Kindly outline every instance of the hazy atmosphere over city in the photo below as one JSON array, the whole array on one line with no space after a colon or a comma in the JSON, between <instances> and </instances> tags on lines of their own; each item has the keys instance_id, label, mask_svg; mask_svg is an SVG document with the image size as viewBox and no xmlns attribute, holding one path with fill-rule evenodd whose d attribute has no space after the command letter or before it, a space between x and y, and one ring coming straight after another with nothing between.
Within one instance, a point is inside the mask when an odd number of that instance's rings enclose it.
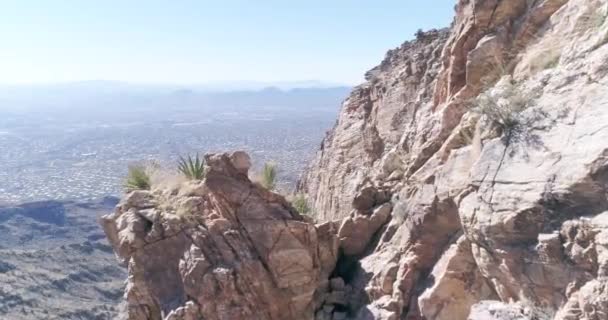
<instances>
[{"instance_id":1,"label":"hazy atmosphere over city","mask_svg":"<svg viewBox=\"0 0 608 320\"><path fill-rule=\"evenodd\" d=\"M58 199L88 199L120 194L129 163L154 161L173 171L180 155L226 150L246 150L251 154L257 167L265 162L273 161L280 165L280 178L285 188L292 188L297 176L314 153L325 133L333 125L340 103L348 93L349 87L288 89L268 88L255 91L206 92L166 87L139 87L118 83L97 81L53 86L43 86L0 93L2 101L10 101L10 107L0 110L0 202L13 203L28 201Z\"/></svg>"},{"instance_id":2,"label":"hazy atmosphere over city","mask_svg":"<svg viewBox=\"0 0 608 320\"><path fill-rule=\"evenodd\" d=\"M393 0L387 2L411 13L412 19L387 19L400 13L360 1L356 3L347 1L304 3L277 1L230 1L219 3L208 1L153 2L133 1L76 2L72 1L7 1L0 4L5 19L1 25L0 76L0 202L15 203L26 201L56 199L83 199L120 194L127 164L151 159L170 166L181 154L240 149L250 151L257 166L267 161L275 161L280 167L280 178L285 188L291 188L306 163L314 154L326 132L334 123L339 109L351 86L363 81L363 74L384 56L385 48L400 45L404 33L412 37L417 28L448 24L451 11L436 8L443 1L406 5ZM433 13L433 20L418 18L416 13ZM401 30L393 34L379 31L386 29ZM373 24L362 23L373 19Z\"/></svg>"},{"instance_id":3,"label":"hazy atmosphere over city","mask_svg":"<svg viewBox=\"0 0 608 320\"><path fill-rule=\"evenodd\" d=\"M145 192L162 192L174 184L202 183L194 161L185 171L180 160L245 150L251 165L248 176L256 184L307 209L305 195L296 192L297 183L319 149L325 136L337 122L339 111L353 87L365 81L364 73L383 59L387 48L400 46L404 34L413 39L417 29L448 24L451 10L437 10L434 4L404 4L394 0L386 3L412 13L412 19L394 19L402 13L364 1L227 1L0 1L0 163L0 320L76 320L137 319L127 311L132 309L125 300L129 265L116 256L101 219L123 205L120 198ZM138 320L160 319L160 314L149 314ZM417 17L432 12L434 22ZM382 32L388 29L400 30L394 33Z\"/></svg>"},{"instance_id":4,"label":"hazy atmosphere over city","mask_svg":"<svg viewBox=\"0 0 608 320\"><path fill-rule=\"evenodd\" d=\"M103 0L0 0L0 320L608 320L608 0L306 0L176 0Z\"/></svg>"}]
</instances>

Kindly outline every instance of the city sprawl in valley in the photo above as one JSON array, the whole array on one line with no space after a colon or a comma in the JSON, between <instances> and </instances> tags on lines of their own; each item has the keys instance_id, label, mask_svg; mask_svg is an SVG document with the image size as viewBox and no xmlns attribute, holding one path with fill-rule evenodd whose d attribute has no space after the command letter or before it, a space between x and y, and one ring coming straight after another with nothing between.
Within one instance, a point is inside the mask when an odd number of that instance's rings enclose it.
<instances>
[{"instance_id":1,"label":"city sprawl in valley","mask_svg":"<svg viewBox=\"0 0 608 320\"><path fill-rule=\"evenodd\" d=\"M154 161L171 171L180 155L239 149L246 150L253 156L254 166L260 167L266 161L277 162L281 184L287 189L293 184L307 161L312 156L325 132L332 126L342 97L347 91L346 87L329 89L304 89L285 91L270 89L254 92L199 94L187 90L175 91L165 94L142 92L125 97L96 95L94 99L68 97L59 101L53 100L30 103L24 108L37 112L26 112L16 107L0 109L0 204L51 199L87 199L120 194L127 167L131 162ZM16 99L18 107L24 104L23 100Z\"/></svg>"}]
</instances>

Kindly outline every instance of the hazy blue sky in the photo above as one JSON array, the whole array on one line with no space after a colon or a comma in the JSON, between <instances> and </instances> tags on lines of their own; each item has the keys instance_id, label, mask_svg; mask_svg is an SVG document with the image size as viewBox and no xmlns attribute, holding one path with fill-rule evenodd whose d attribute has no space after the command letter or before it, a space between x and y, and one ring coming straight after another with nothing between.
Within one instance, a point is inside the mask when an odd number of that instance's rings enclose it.
<instances>
[{"instance_id":1,"label":"hazy blue sky","mask_svg":"<svg viewBox=\"0 0 608 320\"><path fill-rule=\"evenodd\" d=\"M135 82L176 83L182 84L244 80L269 81L318 80L351 84L360 82L365 71L379 62L386 51L411 38L416 30L448 26L451 21L455 0L271 0L219 0L215 1L193 0L139 1L129 0L73 1L61 0L0 0L0 83L59 82L85 80L113 80Z\"/></svg>"}]
</instances>

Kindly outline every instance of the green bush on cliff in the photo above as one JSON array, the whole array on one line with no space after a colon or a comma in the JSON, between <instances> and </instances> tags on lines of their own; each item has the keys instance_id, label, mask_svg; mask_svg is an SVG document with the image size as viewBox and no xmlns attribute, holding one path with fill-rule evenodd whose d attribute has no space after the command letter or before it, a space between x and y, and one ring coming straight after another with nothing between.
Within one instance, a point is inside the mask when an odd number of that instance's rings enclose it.
<instances>
[{"instance_id":1,"label":"green bush on cliff","mask_svg":"<svg viewBox=\"0 0 608 320\"><path fill-rule=\"evenodd\" d=\"M149 190L151 185L150 179L150 175L149 175L145 166L140 164L132 164L134 165L129 165L128 169L128 173L124 185L126 191L143 190Z\"/></svg>"},{"instance_id":2,"label":"green bush on cliff","mask_svg":"<svg viewBox=\"0 0 608 320\"><path fill-rule=\"evenodd\" d=\"M185 177L191 180L202 180L205 175L205 162L200 158L197 153L193 158L190 154L186 157L180 156L178 163L178 171L182 173Z\"/></svg>"},{"instance_id":3,"label":"green bush on cliff","mask_svg":"<svg viewBox=\"0 0 608 320\"><path fill-rule=\"evenodd\" d=\"M265 188L269 190L274 190L276 187L277 168L275 163L270 162L268 162L264 165L260 179L260 184Z\"/></svg>"}]
</instances>

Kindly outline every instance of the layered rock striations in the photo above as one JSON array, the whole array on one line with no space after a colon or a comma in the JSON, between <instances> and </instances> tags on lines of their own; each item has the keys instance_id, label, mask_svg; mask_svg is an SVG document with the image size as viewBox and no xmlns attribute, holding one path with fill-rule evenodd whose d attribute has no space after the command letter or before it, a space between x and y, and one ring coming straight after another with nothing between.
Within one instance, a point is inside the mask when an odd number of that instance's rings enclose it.
<instances>
[{"instance_id":1,"label":"layered rock striations","mask_svg":"<svg viewBox=\"0 0 608 320\"><path fill-rule=\"evenodd\" d=\"M208 155L208 177L197 183L187 183L174 190L137 191L126 196L114 214L105 217L102 222L116 253L130 269L126 294L130 319L407 319L450 320L507 319L608 319L608 0L458 0L451 28L418 33L417 39L389 52L383 62L366 74L367 82L356 88L345 101L335 127L328 134L298 188L307 194L319 225L296 213L283 197L267 191L247 179L248 159L243 153Z\"/></svg>"},{"instance_id":2,"label":"layered rock striations","mask_svg":"<svg viewBox=\"0 0 608 320\"><path fill-rule=\"evenodd\" d=\"M315 160L301 183L300 190L307 192L315 211L323 220L351 219L362 195L377 192L390 195L391 217L365 249L354 252L343 246L342 254L358 261L349 276L355 297L350 306L352 319L468 319L488 319L489 309L503 310L517 309L522 318L573 319L608 319L606 291L605 222L608 158L608 82L607 78L608 44L607 2L586 0L504 1L460 1L456 6L456 16L450 30L428 32L388 53L382 64L368 73L368 81L354 91L344 103L338 122L324 140ZM521 104L526 106L515 111L518 122L513 129L494 125L490 114L484 113L482 103L494 103L504 108Z\"/></svg>"}]
</instances>

